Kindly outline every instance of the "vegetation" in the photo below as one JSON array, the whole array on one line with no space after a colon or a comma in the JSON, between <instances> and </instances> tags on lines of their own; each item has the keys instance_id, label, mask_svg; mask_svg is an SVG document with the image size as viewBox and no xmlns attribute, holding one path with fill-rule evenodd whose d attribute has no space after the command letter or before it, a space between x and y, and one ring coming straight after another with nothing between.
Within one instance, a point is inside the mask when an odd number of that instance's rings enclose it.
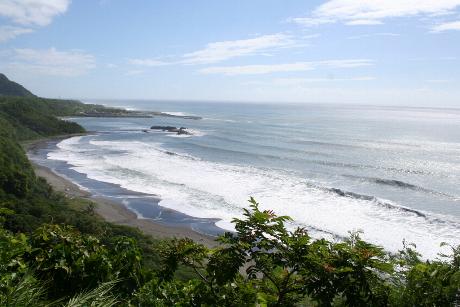
<instances>
[{"instance_id":1,"label":"vegetation","mask_svg":"<svg viewBox=\"0 0 460 307\"><path fill-rule=\"evenodd\" d=\"M255 201L251 199L251 210L247 210L244 219L235 219L237 234L227 233L219 238L222 245L215 249L209 249L188 239L165 242L159 250L161 254L161 267L155 269L142 263L142 252L135 240L127 237L113 237L109 246L94 236L80 233L73 227L53 224L42 225L29 235L12 233L4 229L0 230L0 302L8 302L10 307L15 302L32 302L37 305L58 301L73 305L86 296L104 298L99 300L101 306L117 304L128 306L349 306L454 306L458 301L460 281L460 249L453 249L453 254L434 261L422 261L412 248L406 248L396 255L389 256L381 248L362 241L358 234L352 234L348 240L338 243L311 239L303 229L287 231L284 224L288 217L278 217L269 211L261 211ZM178 279L175 274L181 264L194 270L196 275L188 280ZM93 306L99 306L98 300L93 300ZM15 214L4 210L3 215Z\"/></svg>"},{"instance_id":2,"label":"vegetation","mask_svg":"<svg viewBox=\"0 0 460 307\"><path fill-rule=\"evenodd\" d=\"M34 139L45 136L49 136L61 134L80 133L84 132L83 128L77 124L69 121L61 120L57 117L74 116L141 116L136 113L120 109L112 108L107 108L101 105L88 104L84 104L78 101L68 100L47 99L43 98L33 97L26 98L22 97L9 97L0 95L0 118L4 118L14 127L16 135L19 140L27 140Z\"/></svg>"},{"instance_id":3,"label":"vegetation","mask_svg":"<svg viewBox=\"0 0 460 307\"><path fill-rule=\"evenodd\" d=\"M14 133L18 140L36 139L37 138L61 134L81 133L85 131L82 127L75 123L58 119L56 115L60 116L59 104L53 105L47 100L39 98L0 97L0 118L9 123L13 128ZM6 129L10 131L11 129Z\"/></svg>"},{"instance_id":4,"label":"vegetation","mask_svg":"<svg viewBox=\"0 0 460 307\"><path fill-rule=\"evenodd\" d=\"M252 198L243 219L234 219L236 232L223 234L218 240L221 244L217 248L209 249L188 239L160 241L144 236L138 230L108 223L94 214L92 204L83 200L72 200L54 191L44 180L37 178L18 140L85 131L81 126L55 118L68 112L66 102L36 98L2 97L0 101L0 306L240 306L457 306L460 302L460 247L451 247L452 253L429 261L421 259L412 245L406 245L397 255L390 255L381 248L363 241L357 232L351 234L347 241L337 242L311 238L305 229L288 230L285 225L290 219L259 208L258 203Z\"/></svg>"},{"instance_id":5,"label":"vegetation","mask_svg":"<svg viewBox=\"0 0 460 307\"><path fill-rule=\"evenodd\" d=\"M31 92L26 89L21 85L15 82L9 80L4 74L0 73L0 96L15 96L32 97L34 96Z\"/></svg>"}]
</instances>

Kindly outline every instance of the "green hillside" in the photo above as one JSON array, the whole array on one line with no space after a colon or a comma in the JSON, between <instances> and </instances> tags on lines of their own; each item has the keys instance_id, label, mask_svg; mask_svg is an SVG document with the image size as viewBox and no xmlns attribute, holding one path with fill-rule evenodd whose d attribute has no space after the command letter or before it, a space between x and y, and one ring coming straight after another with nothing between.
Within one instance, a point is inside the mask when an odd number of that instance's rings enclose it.
<instances>
[{"instance_id":1,"label":"green hillside","mask_svg":"<svg viewBox=\"0 0 460 307\"><path fill-rule=\"evenodd\" d=\"M121 257L133 256L133 265L157 268L159 260L157 242L145 236L135 229L108 223L104 221L94 213L94 204L84 199L70 199L54 191L43 179L36 177L33 169L19 141L64 134L85 132L83 128L77 124L61 120L51 114L62 114L58 107L67 102L34 98L16 97L0 97L0 306L29 306L42 305L58 298L68 297L92 286L97 286L100 282L121 278L125 280L117 284L117 289L134 289L129 285L134 285L132 274L136 274L136 268L130 268L128 272L123 259L115 260L115 253ZM84 253L83 258L51 258L51 254L38 256L33 253L44 249L43 243L56 248L55 253L65 257L60 248L67 244L76 253ZM72 275L66 267L51 269L52 273L36 257L46 258L50 267L72 262L74 266ZM49 236L59 233L61 237L48 241L42 237L38 238L37 233L45 228ZM75 241L67 241L72 234ZM84 264L87 268L77 267ZM25 291L21 295L16 291ZM85 263L86 255L90 258ZM92 277L87 277L91 270ZM67 283L68 289L62 286ZM142 253L143 257L135 256ZM33 294L38 294L35 300ZM97 271L97 265L101 266Z\"/></svg>"},{"instance_id":2,"label":"green hillside","mask_svg":"<svg viewBox=\"0 0 460 307\"><path fill-rule=\"evenodd\" d=\"M66 102L30 97L15 97L5 96L0 98L0 115L3 120L8 122L14 129L15 137L20 140L32 139L62 134L81 133L85 131L83 127L75 123L59 119L55 116L62 116L67 114L67 108L59 107Z\"/></svg>"},{"instance_id":3,"label":"green hillside","mask_svg":"<svg viewBox=\"0 0 460 307\"><path fill-rule=\"evenodd\" d=\"M34 96L31 92L26 89L21 85L15 82L9 80L4 74L0 73L0 96L15 96L30 97L34 97Z\"/></svg>"}]
</instances>

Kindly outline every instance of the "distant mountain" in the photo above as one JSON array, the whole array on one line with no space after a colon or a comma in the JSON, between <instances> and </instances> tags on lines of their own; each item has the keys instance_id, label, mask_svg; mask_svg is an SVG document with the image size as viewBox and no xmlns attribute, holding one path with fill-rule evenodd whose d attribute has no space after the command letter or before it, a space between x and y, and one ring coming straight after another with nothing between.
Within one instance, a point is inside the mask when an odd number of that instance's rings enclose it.
<instances>
[{"instance_id":1,"label":"distant mountain","mask_svg":"<svg viewBox=\"0 0 460 307\"><path fill-rule=\"evenodd\" d=\"M14 96L31 97L35 97L35 95L30 92L21 85L15 82L9 80L4 74L0 73L0 96Z\"/></svg>"}]
</instances>

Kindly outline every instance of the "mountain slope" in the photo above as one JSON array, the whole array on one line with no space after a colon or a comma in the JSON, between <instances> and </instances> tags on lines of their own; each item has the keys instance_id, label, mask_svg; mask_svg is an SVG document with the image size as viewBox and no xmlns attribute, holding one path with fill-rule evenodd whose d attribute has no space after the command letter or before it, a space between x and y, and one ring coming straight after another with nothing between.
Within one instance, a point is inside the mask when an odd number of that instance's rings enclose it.
<instances>
[{"instance_id":1,"label":"mountain slope","mask_svg":"<svg viewBox=\"0 0 460 307\"><path fill-rule=\"evenodd\" d=\"M4 74L0 73L0 96L15 96L30 97L34 97L36 96L26 89L21 85L8 79Z\"/></svg>"},{"instance_id":2,"label":"mountain slope","mask_svg":"<svg viewBox=\"0 0 460 307\"><path fill-rule=\"evenodd\" d=\"M0 96L0 118L7 122L14 130L16 140L37 139L35 138L45 137L62 134L83 133L85 129L76 123L59 119L57 116L67 115L58 107L67 103L65 101L51 100L41 98L29 97L22 97Z\"/></svg>"}]
</instances>

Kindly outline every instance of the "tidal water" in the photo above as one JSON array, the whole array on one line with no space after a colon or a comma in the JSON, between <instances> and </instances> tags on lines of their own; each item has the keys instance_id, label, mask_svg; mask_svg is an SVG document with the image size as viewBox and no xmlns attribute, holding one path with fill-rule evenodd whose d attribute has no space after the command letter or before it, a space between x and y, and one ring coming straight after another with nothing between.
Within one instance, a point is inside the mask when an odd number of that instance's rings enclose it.
<instances>
[{"instance_id":1,"label":"tidal water","mask_svg":"<svg viewBox=\"0 0 460 307\"><path fill-rule=\"evenodd\" d=\"M295 221L289 227L306 226L313 236L339 240L347 236L349 231L362 230L362 237L391 251L401 249L403 240L415 244L425 257L436 257L441 241L460 245L460 109L450 109L323 105L280 105L138 101L102 101L106 104L141 110L152 110L175 114L202 116L201 121L168 117L142 118L70 118L94 133L64 140L46 150L46 159L66 165L70 179L77 174L91 181L114 185L128 191L157 196L159 202L152 202L151 206L168 208L194 218L210 218L219 228L232 230L232 217L240 217L249 197L253 196L263 209L272 209L278 214L291 216ZM188 128L194 135L185 136L153 130L143 131L153 125L167 125ZM147 212L150 204L147 199L142 210L135 210L139 217L152 218Z\"/></svg>"}]
</instances>

